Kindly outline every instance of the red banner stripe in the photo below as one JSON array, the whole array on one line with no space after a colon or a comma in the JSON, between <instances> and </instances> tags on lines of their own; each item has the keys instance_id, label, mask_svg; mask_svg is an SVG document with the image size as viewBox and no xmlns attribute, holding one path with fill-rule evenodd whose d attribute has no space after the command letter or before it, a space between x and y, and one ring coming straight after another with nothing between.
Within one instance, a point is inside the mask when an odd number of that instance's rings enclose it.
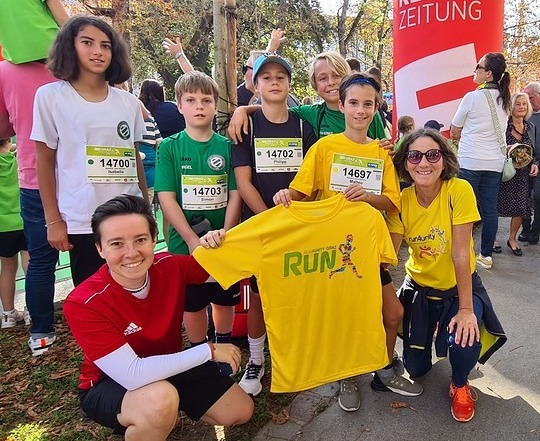
<instances>
[{"instance_id":1,"label":"red banner stripe","mask_svg":"<svg viewBox=\"0 0 540 441\"><path fill-rule=\"evenodd\" d=\"M465 94L471 90L472 79L472 75L460 79L451 81L427 88L419 90L416 93L418 105L419 109L427 108L433 106L455 100L460 100Z\"/></svg>"}]
</instances>

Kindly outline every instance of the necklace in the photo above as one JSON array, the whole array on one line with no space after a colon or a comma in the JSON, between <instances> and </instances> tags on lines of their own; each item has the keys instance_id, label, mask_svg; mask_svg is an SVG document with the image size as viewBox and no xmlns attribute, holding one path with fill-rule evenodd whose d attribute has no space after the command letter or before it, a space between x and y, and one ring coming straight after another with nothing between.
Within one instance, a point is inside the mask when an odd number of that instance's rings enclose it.
<instances>
[{"instance_id":1,"label":"necklace","mask_svg":"<svg viewBox=\"0 0 540 441\"><path fill-rule=\"evenodd\" d=\"M132 294L135 294L140 292L144 290L148 285L148 281L149 281L148 277L148 273L147 272L145 279L145 281L141 287L136 289L125 289L128 291Z\"/></svg>"},{"instance_id":2,"label":"necklace","mask_svg":"<svg viewBox=\"0 0 540 441\"><path fill-rule=\"evenodd\" d=\"M523 132L520 132L517 128L515 124L513 124L513 130L518 134L523 137L525 134L525 124L523 124Z\"/></svg>"}]
</instances>

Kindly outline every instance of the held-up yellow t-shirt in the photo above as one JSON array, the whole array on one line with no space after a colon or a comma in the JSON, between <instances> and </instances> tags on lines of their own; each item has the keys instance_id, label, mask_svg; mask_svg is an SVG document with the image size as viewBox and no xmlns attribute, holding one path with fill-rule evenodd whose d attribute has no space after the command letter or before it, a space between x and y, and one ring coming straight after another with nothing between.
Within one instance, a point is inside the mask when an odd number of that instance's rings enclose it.
<instances>
[{"instance_id":1,"label":"held-up yellow t-shirt","mask_svg":"<svg viewBox=\"0 0 540 441\"><path fill-rule=\"evenodd\" d=\"M223 245L217 249L197 248L192 255L225 288L239 280L255 275L259 286L272 361L272 392L292 392L308 389L340 379L373 371L383 367L388 363L382 315L382 301L379 268L381 262L396 264L397 260L385 222L381 213L366 203L346 201L342 194L329 199L312 202L293 202L290 207L276 206L253 217L228 231Z\"/></svg>"},{"instance_id":2,"label":"held-up yellow t-shirt","mask_svg":"<svg viewBox=\"0 0 540 441\"><path fill-rule=\"evenodd\" d=\"M407 274L419 285L445 291L457 285L452 257L452 226L475 222L480 219L473 189L467 181L457 178L453 178L443 182L439 195L427 208L421 206L417 201L414 186L404 189L402 195L400 215L392 214L387 217L388 227L391 233L403 234L403 240L409 245L409 257L405 265ZM470 268L471 274L476 270L476 266L473 240L471 236L470 241Z\"/></svg>"},{"instance_id":3,"label":"held-up yellow t-shirt","mask_svg":"<svg viewBox=\"0 0 540 441\"><path fill-rule=\"evenodd\" d=\"M381 194L388 197L396 208L395 212L399 212L400 204L400 193L398 176L388 150L380 147L377 140L367 144L359 144L352 141L342 133L323 137L310 148L299 170L290 185L291 188L309 196L318 191L320 199L325 199L336 194L338 192L329 188L332 180L332 171L336 172L336 168L333 162L335 153L355 158L367 158L384 160L382 173ZM353 175L364 172L348 169Z\"/></svg>"}]
</instances>

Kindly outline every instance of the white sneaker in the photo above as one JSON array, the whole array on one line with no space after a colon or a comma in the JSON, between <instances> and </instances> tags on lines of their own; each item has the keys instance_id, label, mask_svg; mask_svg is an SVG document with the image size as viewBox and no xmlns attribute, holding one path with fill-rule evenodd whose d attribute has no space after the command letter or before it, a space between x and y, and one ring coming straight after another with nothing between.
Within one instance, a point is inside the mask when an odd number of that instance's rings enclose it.
<instances>
[{"instance_id":1,"label":"white sneaker","mask_svg":"<svg viewBox=\"0 0 540 441\"><path fill-rule=\"evenodd\" d=\"M257 396L262 390L262 385L261 380L264 374L264 364L258 365L251 362L247 364L246 369L243 375L241 380L238 384L246 393L252 396Z\"/></svg>"},{"instance_id":2,"label":"white sneaker","mask_svg":"<svg viewBox=\"0 0 540 441\"><path fill-rule=\"evenodd\" d=\"M491 269L493 264L492 257L490 256L485 257L480 252L476 257L476 262L481 266L486 269Z\"/></svg>"},{"instance_id":3,"label":"white sneaker","mask_svg":"<svg viewBox=\"0 0 540 441\"><path fill-rule=\"evenodd\" d=\"M29 337L28 344L32 353L32 356L40 356L51 348L54 342L55 342L57 338L56 334L48 337L36 338Z\"/></svg>"},{"instance_id":4,"label":"white sneaker","mask_svg":"<svg viewBox=\"0 0 540 441\"><path fill-rule=\"evenodd\" d=\"M3 329L12 328L20 324L30 325L30 316L26 308L24 311L20 311L16 310L9 314L3 313L2 316L1 328Z\"/></svg>"}]
</instances>

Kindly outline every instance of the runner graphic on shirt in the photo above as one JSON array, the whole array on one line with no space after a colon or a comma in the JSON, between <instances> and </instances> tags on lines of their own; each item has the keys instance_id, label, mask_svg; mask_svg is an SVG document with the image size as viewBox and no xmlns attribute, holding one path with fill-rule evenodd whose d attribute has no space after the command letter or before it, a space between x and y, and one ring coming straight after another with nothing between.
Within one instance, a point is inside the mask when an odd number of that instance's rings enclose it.
<instances>
[{"instance_id":1,"label":"runner graphic on shirt","mask_svg":"<svg viewBox=\"0 0 540 441\"><path fill-rule=\"evenodd\" d=\"M342 255L342 266L339 268L330 272L329 276L330 280L334 274L344 272L347 267L352 267L351 268L354 273L359 279L363 277L357 272L356 265L352 262L351 257L352 252L357 248L352 246L353 234L347 234L345 242L339 245L339 250Z\"/></svg>"}]
</instances>

